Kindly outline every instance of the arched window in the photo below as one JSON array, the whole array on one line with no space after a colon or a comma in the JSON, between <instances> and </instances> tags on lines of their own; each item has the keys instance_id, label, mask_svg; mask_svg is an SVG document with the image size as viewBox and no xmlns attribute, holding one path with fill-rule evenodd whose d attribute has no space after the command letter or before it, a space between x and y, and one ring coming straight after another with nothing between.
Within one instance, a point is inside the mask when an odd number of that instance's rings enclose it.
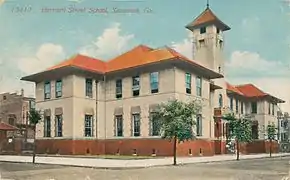
<instances>
[{"instance_id":1,"label":"arched window","mask_svg":"<svg viewBox=\"0 0 290 180\"><path fill-rule=\"evenodd\" d=\"M223 107L223 98L222 94L219 94L219 107Z\"/></svg>"}]
</instances>

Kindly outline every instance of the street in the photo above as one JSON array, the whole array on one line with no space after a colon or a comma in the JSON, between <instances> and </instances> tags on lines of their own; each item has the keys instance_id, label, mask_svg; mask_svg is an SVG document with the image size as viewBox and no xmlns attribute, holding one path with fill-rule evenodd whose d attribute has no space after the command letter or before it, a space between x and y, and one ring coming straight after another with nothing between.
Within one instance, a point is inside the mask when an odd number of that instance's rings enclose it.
<instances>
[{"instance_id":1,"label":"street","mask_svg":"<svg viewBox=\"0 0 290 180\"><path fill-rule=\"evenodd\" d=\"M111 170L105 169L85 168L51 165L36 165L21 163L0 163L0 171L2 180L47 180L152 180L156 179L161 180L221 180L286 180L289 175L289 163L290 157L276 157L278 158L250 159L246 160L221 162L192 164L176 166L177 167L169 166L135 169Z\"/></svg>"}]
</instances>

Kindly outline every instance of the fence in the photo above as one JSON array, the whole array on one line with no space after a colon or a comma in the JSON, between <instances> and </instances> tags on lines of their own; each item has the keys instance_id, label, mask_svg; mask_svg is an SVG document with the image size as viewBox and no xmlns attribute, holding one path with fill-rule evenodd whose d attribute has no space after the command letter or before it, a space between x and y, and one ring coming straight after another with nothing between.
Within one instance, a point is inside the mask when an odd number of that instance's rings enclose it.
<instances>
[{"instance_id":1,"label":"fence","mask_svg":"<svg viewBox=\"0 0 290 180\"><path fill-rule=\"evenodd\" d=\"M32 142L28 140L28 141L24 138L5 138L0 140L0 154L19 154L32 153L33 149L33 142Z\"/></svg>"}]
</instances>

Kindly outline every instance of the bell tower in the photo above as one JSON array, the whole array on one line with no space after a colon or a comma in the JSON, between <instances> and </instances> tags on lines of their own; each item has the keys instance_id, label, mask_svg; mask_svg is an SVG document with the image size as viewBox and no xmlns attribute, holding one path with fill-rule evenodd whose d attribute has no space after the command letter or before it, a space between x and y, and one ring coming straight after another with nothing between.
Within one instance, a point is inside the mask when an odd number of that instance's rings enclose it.
<instances>
[{"instance_id":1,"label":"bell tower","mask_svg":"<svg viewBox=\"0 0 290 180\"><path fill-rule=\"evenodd\" d=\"M185 27L190 30L193 34L193 59L201 64L206 67L219 73L224 75L224 68L225 64L223 54L224 44L224 40L223 33L231 28L221 21L212 11L209 6L209 3L207 3L207 7L197 18Z\"/></svg>"}]
</instances>

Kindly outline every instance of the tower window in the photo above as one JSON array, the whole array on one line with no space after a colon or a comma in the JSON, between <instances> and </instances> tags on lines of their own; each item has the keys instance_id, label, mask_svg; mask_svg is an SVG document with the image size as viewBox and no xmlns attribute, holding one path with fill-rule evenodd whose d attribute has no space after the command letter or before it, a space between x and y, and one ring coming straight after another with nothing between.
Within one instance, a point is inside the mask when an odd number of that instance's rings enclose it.
<instances>
[{"instance_id":1,"label":"tower window","mask_svg":"<svg viewBox=\"0 0 290 180\"><path fill-rule=\"evenodd\" d=\"M218 27L216 30L217 35L218 34L220 33L220 29Z\"/></svg>"},{"instance_id":2,"label":"tower window","mask_svg":"<svg viewBox=\"0 0 290 180\"><path fill-rule=\"evenodd\" d=\"M206 27L201 27L200 30L200 34L206 33Z\"/></svg>"},{"instance_id":3,"label":"tower window","mask_svg":"<svg viewBox=\"0 0 290 180\"><path fill-rule=\"evenodd\" d=\"M219 40L219 47L222 48L223 46L223 41L221 40Z\"/></svg>"},{"instance_id":4,"label":"tower window","mask_svg":"<svg viewBox=\"0 0 290 180\"><path fill-rule=\"evenodd\" d=\"M200 47L204 47L205 45L205 41L206 40L203 39L199 40L199 43Z\"/></svg>"}]
</instances>

